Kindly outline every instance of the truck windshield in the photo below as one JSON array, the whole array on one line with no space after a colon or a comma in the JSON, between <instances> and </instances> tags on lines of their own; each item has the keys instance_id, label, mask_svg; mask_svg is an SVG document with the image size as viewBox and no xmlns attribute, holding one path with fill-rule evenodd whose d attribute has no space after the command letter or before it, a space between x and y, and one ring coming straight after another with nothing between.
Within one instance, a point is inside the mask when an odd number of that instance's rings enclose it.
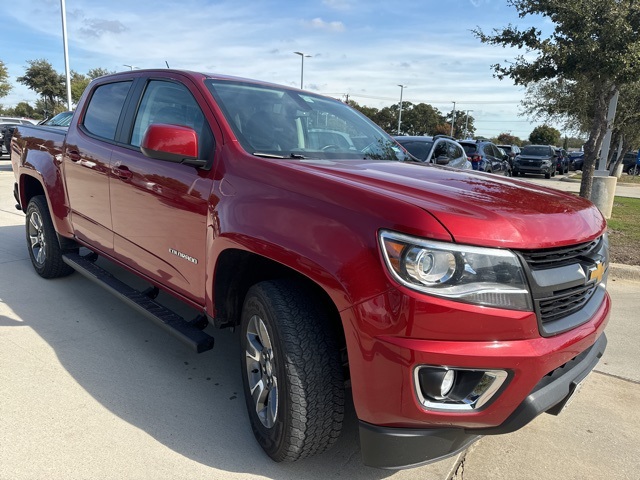
<instances>
[{"instance_id":1,"label":"truck windshield","mask_svg":"<svg viewBox=\"0 0 640 480\"><path fill-rule=\"evenodd\" d=\"M366 117L340 101L300 91L270 85L266 86L238 81L208 79L206 84L225 116L241 145L248 153L275 158L336 159L366 159L403 161L411 159L394 140Z\"/></svg>"}]
</instances>

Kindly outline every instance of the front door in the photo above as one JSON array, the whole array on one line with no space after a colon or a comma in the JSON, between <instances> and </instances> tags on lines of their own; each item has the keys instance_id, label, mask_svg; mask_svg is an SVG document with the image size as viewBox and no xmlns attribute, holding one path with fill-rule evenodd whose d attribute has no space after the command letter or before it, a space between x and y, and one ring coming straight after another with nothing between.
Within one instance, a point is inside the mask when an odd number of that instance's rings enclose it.
<instances>
[{"instance_id":1,"label":"front door","mask_svg":"<svg viewBox=\"0 0 640 480\"><path fill-rule=\"evenodd\" d=\"M213 153L213 135L198 104L186 86L173 81L150 80L147 84L136 114L128 147L118 146L113 149L111 165L111 211L114 235L115 256L163 285L200 304L204 304L205 290L206 240L209 196L213 187L210 171L146 157L139 148L146 129L152 123L174 124L192 127L198 134L201 158L209 158Z\"/></svg>"}]
</instances>

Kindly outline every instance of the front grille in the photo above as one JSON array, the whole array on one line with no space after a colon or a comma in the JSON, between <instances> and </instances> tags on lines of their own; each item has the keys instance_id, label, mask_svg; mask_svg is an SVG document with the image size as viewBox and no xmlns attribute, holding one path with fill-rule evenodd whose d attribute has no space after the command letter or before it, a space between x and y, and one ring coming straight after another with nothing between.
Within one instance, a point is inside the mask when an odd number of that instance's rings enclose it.
<instances>
[{"instance_id":1,"label":"front grille","mask_svg":"<svg viewBox=\"0 0 640 480\"><path fill-rule=\"evenodd\" d=\"M572 314L582 309L589 300L597 288L597 284L590 284L590 285L575 287L557 294L550 298L538 301L538 308L540 319L543 324L559 320Z\"/></svg>"},{"instance_id":2,"label":"front grille","mask_svg":"<svg viewBox=\"0 0 640 480\"><path fill-rule=\"evenodd\" d=\"M598 250L601 238L598 238L593 241L567 247L552 249L533 250L525 252L521 252L528 265L532 268L551 268L576 263L576 258L587 255Z\"/></svg>"},{"instance_id":3,"label":"front grille","mask_svg":"<svg viewBox=\"0 0 640 480\"><path fill-rule=\"evenodd\" d=\"M604 297L604 290L599 282L589 278L594 267L602 264L606 268L608 261L608 250L603 236L592 241L559 248L522 251L518 252L527 265L527 275L531 289L540 330L543 335L548 336L557 334L575 327L589 320Z\"/></svg>"}]
</instances>

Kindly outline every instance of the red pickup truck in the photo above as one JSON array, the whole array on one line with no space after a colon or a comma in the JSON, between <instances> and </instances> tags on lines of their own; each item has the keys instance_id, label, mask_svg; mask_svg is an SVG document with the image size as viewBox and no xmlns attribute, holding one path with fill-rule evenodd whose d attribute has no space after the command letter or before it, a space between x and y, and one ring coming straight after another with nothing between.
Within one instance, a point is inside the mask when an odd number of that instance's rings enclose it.
<instances>
[{"instance_id":1,"label":"red pickup truck","mask_svg":"<svg viewBox=\"0 0 640 480\"><path fill-rule=\"evenodd\" d=\"M611 297L606 292L608 245L605 220L592 204L581 198L510 179L416 162L380 128L342 102L300 90L239 78L170 70L139 70L96 78L85 91L67 131L45 127L19 126L11 146L17 208L25 212L27 244L33 266L40 276L51 279L77 271L101 284L201 352L213 347L212 327L238 327L242 378L250 423L259 445L276 461L293 461L326 450L339 436L349 389L358 416L363 463L382 468L400 468L438 460L463 450L481 436L515 431L543 412L557 414L604 353ZM160 288L202 313L193 319L182 318L154 299ZM149 289L137 291L101 267L111 261L148 281Z\"/></svg>"}]
</instances>

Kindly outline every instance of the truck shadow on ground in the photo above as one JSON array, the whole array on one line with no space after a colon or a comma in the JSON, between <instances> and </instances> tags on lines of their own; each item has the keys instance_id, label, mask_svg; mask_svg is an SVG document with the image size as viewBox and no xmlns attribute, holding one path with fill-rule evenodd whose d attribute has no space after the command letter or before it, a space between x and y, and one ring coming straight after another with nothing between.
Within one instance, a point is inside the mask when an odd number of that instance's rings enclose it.
<instances>
[{"instance_id":1,"label":"truck shadow on ground","mask_svg":"<svg viewBox=\"0 0 640 480\"><path fill-rule=\"evenodd\" d=\"M60 364L89 395L115 415L152 436L156 440L181 455L201 464L218 469L280 479L327 478L341 476L347 478L386 478L395 472L369 468L361 465L356 416L350 398L343 433L336 445L323 455L290 464L276 464L264 454L253 438L246 412L242 390L238 333L212 330L217 342L212 351L198 355L101 288L78 274L50 281L37 277L28 259L22 226L0 227L0 265L0 285L1 299L20 320L0 315L0 328L29 327L53 349ZM45 428L64 428L64 423L55 422Z\"/></svg>"}]
</instances>

